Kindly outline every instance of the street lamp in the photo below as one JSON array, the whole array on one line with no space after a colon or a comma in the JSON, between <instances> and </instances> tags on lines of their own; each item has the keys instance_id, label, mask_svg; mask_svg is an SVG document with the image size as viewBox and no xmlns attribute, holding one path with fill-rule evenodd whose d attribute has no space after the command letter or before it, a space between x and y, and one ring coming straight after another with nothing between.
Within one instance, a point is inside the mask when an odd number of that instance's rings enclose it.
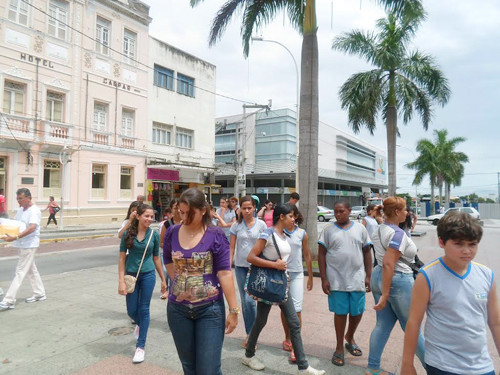
<instances>
[{"instance_id":1,"label":"street lamp","mask_svg":"<svg viewBox=\"0 0 500 375\"><path fill-rule=\"evenodd\" d=\"M417 159L415 153L411 149L407 147L402 145L396 144L397 147L403 148L409 151L410 151L414 158L415 161ZM418 216L418 198L417 185L415 185L416 203L416 212L415 212Z\"/></svg>"},{"instance_id":2,"label":"street lamp","mask_svg":"<svg viewBox=\"0 0 500 375\"><path fill-rule=\"evenodd\" d=\"M290 50L283 44L277 41L265 39L261 37L251 37L252 41L256 41L267 42L277 44L284 48L292 58L295 67L296 73L296 176L295 180L296 192L299 188L299 102L300 91L299 87L300 83L299 71L297 63L294 56Z\"/></svg>"}]
</instances>

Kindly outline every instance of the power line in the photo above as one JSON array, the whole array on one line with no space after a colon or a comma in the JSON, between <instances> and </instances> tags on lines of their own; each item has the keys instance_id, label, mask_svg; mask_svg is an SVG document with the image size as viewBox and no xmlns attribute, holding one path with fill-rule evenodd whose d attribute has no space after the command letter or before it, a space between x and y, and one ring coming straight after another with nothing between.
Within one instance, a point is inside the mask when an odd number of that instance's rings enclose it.
<instances>
[{"instance_id":1,"label":"power line","mask_svg":"<svg viewBox=\"0 0 500 375\"><path fill-rule=\"evenodd\" d=\"M86 34L74 28L67 23L61 21L57 18L51 15L42 9L39 8L32 4L27 0L20 0L50 18L55 20L59 23L67 27L77 33L107 48L111 51L116 53L150 70L154 71L154 68L151 68L149 65L145 64L134 58L132 58L122 52L121 52ZM253 104L255 103L236 98L209 90L195 85L190 85L193 87L220 97L246 104ZM180 81L176 77L175 80Z\"/></svg>"}]
</instances>

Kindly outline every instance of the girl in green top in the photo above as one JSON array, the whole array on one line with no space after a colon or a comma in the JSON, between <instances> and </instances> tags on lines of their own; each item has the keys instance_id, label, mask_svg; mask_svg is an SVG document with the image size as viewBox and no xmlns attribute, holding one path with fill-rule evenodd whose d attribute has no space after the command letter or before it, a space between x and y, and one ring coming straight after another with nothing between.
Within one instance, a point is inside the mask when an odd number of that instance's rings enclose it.
<instances>
[{"instance_id":1,"label":"girl in green top","mask_svg":"<svg viewBox=\"0 0 500 375\"><path fill-rule=\"evenodd\" d=\"M161 292L166 293L166 282L161 263L159 251L160 236L150 226L154 218L154 211L150 206L142 204L137 207L137 214L133 219L129 228L121 239L119 265L119 294L126 296L127 313L137 324L133 334L137 341L135 354L133 358L134 363L143 362L145 354L144 350L150 318L150 303L156 280L155 268L161 279ZM128 294L126 285L124 280L125 274L136 276L140 267L140 272L138 276L134 292ZM144 253L144 260L141 267L141 261ZM129 253L127 257L126 253L127 249Z\"/></svg>"}]
</instances>

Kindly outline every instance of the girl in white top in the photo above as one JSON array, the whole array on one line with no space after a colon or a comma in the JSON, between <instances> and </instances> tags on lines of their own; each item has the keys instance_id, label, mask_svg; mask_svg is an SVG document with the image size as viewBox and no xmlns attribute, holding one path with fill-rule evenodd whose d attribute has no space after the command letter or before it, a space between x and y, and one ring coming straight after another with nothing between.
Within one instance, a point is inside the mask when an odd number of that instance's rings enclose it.
<instances>
[{"instance_id":1,"label":"girl in white top","mask_svg":"<svg viewBox=\"0 0 500 375\"><path fill-rule=\"evenodd\" d=\"M248 339L248 337L255 321L256 315L256 301L251 298L244 290L246 278L250 265L247 261L248 254L255 244L262 232L267 229L266 224L261 220L256 219L254 214L256 209L255 202L252 197L248 195L240 199L240 208L237 222L233 223L230 230L230 255L231 263L234 258L235 274L237 283L240 294L240 298L242 305L242 311L245 325L245 329L247 336L242 345L245 349Z\"/></svg>"},{"instance_id":2,"label":"girl in white top","mask_svg":"<svg viewBox=\"0 0 500 375\"><path fill-rule=\"evenodd\" d=\"M288 237L287 239L291 247L291 253L287 263L287 269L290 279L290 284L289 295L293 302L300 324L302 324L301 315L304 291L304 280L303 257L306 263L308 273L307 286L307 290L311 291L313 287L313 277L312 264L308 242L308 236L304 229L298 227L303 222L303 218L297 206L293 205L293 209L295 220L295 225L285 228L285 232ZM296 358L292 348L290 336L290 331L286 323L285 315L282 312L281 319L285 334L285 339L282 344L283 350L290 352L290 361L295 362Z\"/></svg>"},{"instance_id":3,"label":"girl in white top","mask_svg":"<svg viewBox=\"0 0 500 375\"><path fill-rule=\"evenodd\" d=\"M294 226L295 219L292 206L288 204L276 206L273 215L273 227L269 228L262 232L259 238L247 257L247 261L256 266L267 268L271 268L286 271L287 267L287 261L291 252L291 248L284 232L284 228ZM288 298L285 302L279 305L280 309L284 313L287 324L290 330L293 349L295 353L300 374L308 374L321 375L326 373L322 370L317 370L309 366L304 352L300 330L300 323L295 310L292 299ZM259 301L257 304L257 316L248 340L245 354L242 359L242 363L254 370L262 370L266 367L262 362L255 357L255 350L257 341L261 331L265 327L270 310L272 305ZM280 260L274 244L273 236L282 255Z\"/></svg>"}]
</instances>

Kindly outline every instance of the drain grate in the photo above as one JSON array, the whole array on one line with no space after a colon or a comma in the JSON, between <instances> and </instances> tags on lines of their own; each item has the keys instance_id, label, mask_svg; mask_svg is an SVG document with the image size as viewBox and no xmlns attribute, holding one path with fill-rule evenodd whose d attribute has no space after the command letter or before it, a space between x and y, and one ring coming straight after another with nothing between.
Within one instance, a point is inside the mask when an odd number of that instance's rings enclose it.
<instances>
[{"instance_id":1,"label":"drain grate","mask_svg":"<svg viewBox=\"0 0 500 375\"><path fill-rule=\"evenodd\" d=\"M132 333L134 329L134 327L118 327L116 328L110 329L108 332L108 334L113 336L128 335Z\"/></svg>"}]
</instances>

